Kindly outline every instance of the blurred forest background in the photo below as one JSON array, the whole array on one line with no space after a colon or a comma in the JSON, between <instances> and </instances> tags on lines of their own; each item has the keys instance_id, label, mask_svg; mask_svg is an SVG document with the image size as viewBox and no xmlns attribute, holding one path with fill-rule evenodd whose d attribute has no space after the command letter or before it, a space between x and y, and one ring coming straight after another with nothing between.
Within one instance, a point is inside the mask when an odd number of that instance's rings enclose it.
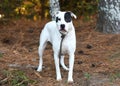
<instances>
[{"instance_id":1,"label":"blurred forest background","mask_svg":"<svg viewBox=\"0 0 120 86\"><path fill-rule=\"evenodd\" d=\"M49 0L0 0L0 19L13 18L20 19L18 18L24 17L26 18L35 20L40 19L50 18L49 9L50 7ZM60 9L63 11L66 10L74 12L78 17L85 16L83 17L87 20L89 20L91 15L93 15L97 13L98 0L61 0L59 1L60 5Z\"/></svg>"},{"instance_id":2,"label":"blurred forest background","mask_svg":"<svg viewBox=\"0 0 120 86\"><path fill-rule=\"evenodd\" d=\"M47 21L51 20L50 12L50 5L49 0L0 0L0 86L120 86L120 34L107 34L96 31L96 25L106 25L105 29L108 31L115 31L113 30L107 30L110 28L106 27L109 25L113 26L113 23L104 21L104 19L108 19L107 16L100 16L101 20L99 24L96 17L99 12L98 9L98 2L100 1L103 3L100 6L104 4L104 6L109 5L103 1L109 1L113 3L120 0L59 0L60 8L62 11L66 10L71 11L77 15L77 20L73 21L75 28L77 41L76 42L76 50L75 55L74 78L74 83L67 84L67 71L64 71L61 67L62 76L63 80L59 82L56 81L55 68L52 48L50 44L46 47L43 60L44 60L43 70L40 74L36 70L38 66L39 58L38 54L39 38L40 33L44 26ZM111 12L106 12L106 9L101 12L101 14L107 14L111 20L111 13L116 13L117 14L116 10ZM68 56L65 57L65 62L68 67ZM115 22L114 24L116 25L116 18L114 18Z\"/></svg>"}]
</instances>

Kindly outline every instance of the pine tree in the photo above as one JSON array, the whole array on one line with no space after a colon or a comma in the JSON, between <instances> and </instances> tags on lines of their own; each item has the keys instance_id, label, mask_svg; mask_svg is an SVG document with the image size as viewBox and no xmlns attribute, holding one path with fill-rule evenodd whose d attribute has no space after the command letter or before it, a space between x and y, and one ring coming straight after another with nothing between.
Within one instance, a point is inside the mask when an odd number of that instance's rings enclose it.
<instances>
[{"instance_id":1,"label":"pine tree","mask_svg":"<svg viewBox=\"0 0 120 86\"><path fill-rule=\"evenodd\" d=\"M120 0L99 0L99 7L98 5L99 13L97 25L97 30L101 31L105 33L112 33L116 34L120 33Z\"/></svg>"},{"instance_id":2,"label":"pine tree","mask_svg":"<svg viewBox=\"0 0 120 86\"><path fill-rule=\"evenodd\" d=\"M52 16L52 20L55 20L55 12L60 10L59 1L60 0L50 0L50 15Z\"/></svg>"}]
</instances>

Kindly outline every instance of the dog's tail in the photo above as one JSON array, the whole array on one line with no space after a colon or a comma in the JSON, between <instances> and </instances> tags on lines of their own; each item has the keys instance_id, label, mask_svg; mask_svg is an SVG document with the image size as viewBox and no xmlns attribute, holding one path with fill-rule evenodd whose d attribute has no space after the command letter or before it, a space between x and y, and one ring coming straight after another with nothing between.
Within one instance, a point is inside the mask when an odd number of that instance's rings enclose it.
<instances>
[{"instance_id":1,"label":"dog's tail","mask_svg":"<svg viewBox=\"0 0 120 86\"><path fill-rule=\"evenodd\" d=\"M65 65L64 60L64 56L61 56L60 61L60 63L63 68L64 69L68 71L70 69Z\"/></svg>"}]
</instances>

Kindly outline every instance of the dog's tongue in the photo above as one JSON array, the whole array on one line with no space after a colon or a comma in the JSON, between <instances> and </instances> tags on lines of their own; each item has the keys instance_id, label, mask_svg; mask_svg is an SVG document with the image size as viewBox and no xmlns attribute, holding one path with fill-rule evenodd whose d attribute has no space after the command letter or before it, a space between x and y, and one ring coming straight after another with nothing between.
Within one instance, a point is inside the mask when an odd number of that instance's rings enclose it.
<instances>
[{"instance_id":1,"label":"dog's tongue","mask_svg":"<svg viewBox=\"0 0 120 86\"><path fill-rule=\"evenodd\" d=\"M64 29L62 29L59 31L66 32L66 30Z\"/></svg>"}]
</instances>

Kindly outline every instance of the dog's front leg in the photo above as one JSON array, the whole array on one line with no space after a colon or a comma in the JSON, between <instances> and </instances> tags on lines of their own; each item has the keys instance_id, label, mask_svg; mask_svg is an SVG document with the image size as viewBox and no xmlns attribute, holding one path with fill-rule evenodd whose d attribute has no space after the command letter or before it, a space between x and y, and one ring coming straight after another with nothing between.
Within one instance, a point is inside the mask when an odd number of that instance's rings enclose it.
<instances>
[{"instance_id":1,"label":"dog's front leg","mask_svg":"<svg viewBox=\"0 0 120 86\"><path fill-rule=\"evenodd\" d=\"M55 65L56 71L56 77L58 81L62 80L61 76L60 67L59 59L58 54L54 54Z\"/></svg>"},{"instance_id":2,"label":"dog's front leg","mask_svg":"<svg viewBox=\"0 0 120 86\"><path fill-rule=\"evenodd\" d=\"M74 60L74 54L70 54L69 57L69 69L68 78L68 82L73 82L73 72Z\"/></svg>"}]
</instances>

